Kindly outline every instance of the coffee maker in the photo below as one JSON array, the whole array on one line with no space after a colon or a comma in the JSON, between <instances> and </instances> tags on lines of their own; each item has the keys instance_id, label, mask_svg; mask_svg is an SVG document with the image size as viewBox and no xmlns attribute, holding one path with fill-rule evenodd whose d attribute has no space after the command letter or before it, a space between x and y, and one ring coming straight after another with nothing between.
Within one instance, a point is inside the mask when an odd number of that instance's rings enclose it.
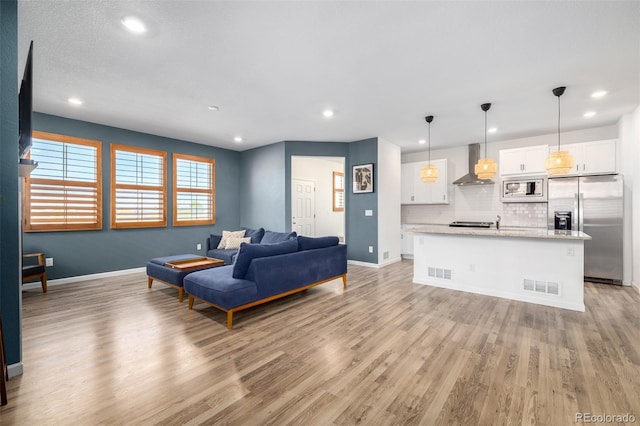
<instances>
[{"instance_id":1,"label":"coffee maker","mask_svg":"<svg viewBox=\"0 0 640 426\"><path fill-rule=\"evenodd\" d=\"M571 230L572 220L572 211L555 211L555 230Z\"/></svg>"}]
</instances>

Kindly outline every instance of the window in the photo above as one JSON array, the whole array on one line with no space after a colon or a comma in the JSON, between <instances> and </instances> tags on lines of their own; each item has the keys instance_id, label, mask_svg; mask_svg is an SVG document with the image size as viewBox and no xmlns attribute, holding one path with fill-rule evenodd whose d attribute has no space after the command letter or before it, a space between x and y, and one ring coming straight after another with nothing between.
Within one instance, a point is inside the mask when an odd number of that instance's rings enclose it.
<instances>
[{"instance_id":1,"label":"window","mask_svg":"<svg viewBox=\"0 0 640 426\"><path fill-rule=\"evenodd\" d=\"M344 195L344 173L340 172L333 172L333 211L339 212L344 211L345 202Z\"/></svg>"},{"instance_id":2,"label":"window","mask_svg":"<svg viewBox=\"0 0 640 426\"><path fill-rule=\"evenodd\" d=\"M166 164L167 156L166 152L111 143L111 228L117 229L122 228L157 227L167 226L166 198Z\"/></svg>"},{"instance_id":3,"label":"window","mask_svg":"<svg viewBox=\"0 0 640 426\"><path fill-rule=\"evenodd\" d=\"M173 225L178 226L215 224L215 195L214 191L215 159L179 154L173 154Z\"/></svg>"},{"instance_id":4,"label":"window","mask_svg":"<svg viewBox=\"0 0 640 426\"><path fill-rule=\"evenodd\" d=\"M38 163L38 167L25 179L24 191L24 230L28 232L45 231L95 230L102 229L102 192L101 143L97 141L55 134L33 131L33 142L29 157Z\"/></svg>"}]
</instances>

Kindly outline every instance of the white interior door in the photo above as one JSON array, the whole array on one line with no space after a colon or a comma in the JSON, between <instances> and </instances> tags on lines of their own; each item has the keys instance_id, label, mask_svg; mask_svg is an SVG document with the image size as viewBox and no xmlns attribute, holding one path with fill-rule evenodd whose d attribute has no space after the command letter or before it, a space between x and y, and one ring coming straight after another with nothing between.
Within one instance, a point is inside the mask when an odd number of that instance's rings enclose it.
<instances>
[{"instance_id":1,"label":"white interior door","mask_svg":"<svg viewBox=\"0 0 640 426\"><path fill-rule=\"evenodd\" d=\"M315 236L315 182L298 179L292 179L292 229L300 235L309 236Z\"/></svg>"}]
</instances>

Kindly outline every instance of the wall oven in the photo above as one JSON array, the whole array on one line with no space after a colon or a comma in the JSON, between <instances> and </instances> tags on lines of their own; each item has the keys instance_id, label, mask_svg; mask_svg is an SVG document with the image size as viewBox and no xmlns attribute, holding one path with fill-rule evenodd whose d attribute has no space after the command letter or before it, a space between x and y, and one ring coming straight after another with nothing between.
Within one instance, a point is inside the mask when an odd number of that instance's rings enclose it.
<instances>
[{"instance_id":1,"label":"wall oven","mask_svg":"<svg viewBox=\"0 0 640 426\"><path fill-rule=\"evenodd\" d=\"M547 178L537 177L535 178L522 178L506 179L502 181L501 190L501 202L547 202Z\"/></svg>"}]
</instances>

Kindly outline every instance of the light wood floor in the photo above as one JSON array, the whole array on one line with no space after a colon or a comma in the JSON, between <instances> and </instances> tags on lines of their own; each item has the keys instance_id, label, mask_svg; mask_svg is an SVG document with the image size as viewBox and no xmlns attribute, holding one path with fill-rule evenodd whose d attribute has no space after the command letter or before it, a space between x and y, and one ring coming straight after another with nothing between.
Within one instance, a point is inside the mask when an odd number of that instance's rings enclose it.
<instances>
[{"instance_id":1,"label":"light wood floor","mask_svg":"<svg viewBox=\"0 0 640 426\"><path fill-rule=\"evenodd\" d=\"M586 314L412 284L412 262L404 261L379 270L349 266L349 286L343 294L341 280L237 314L232 332L225 328L225 314L201 303L189 312L186 303L178 304L176 290L157 283L148 291L144 273L51 287L46 295L35 289L24 292L23 351L25 374L9 381L9 405L0 409L0 423L33 425L152 424L322 425L339 424L534 424L557 425L574 423L576 412L610 415L632 413L640 423L640 296L629 288L587 284L585 294Z\"/></svg>"}]
</instances>

